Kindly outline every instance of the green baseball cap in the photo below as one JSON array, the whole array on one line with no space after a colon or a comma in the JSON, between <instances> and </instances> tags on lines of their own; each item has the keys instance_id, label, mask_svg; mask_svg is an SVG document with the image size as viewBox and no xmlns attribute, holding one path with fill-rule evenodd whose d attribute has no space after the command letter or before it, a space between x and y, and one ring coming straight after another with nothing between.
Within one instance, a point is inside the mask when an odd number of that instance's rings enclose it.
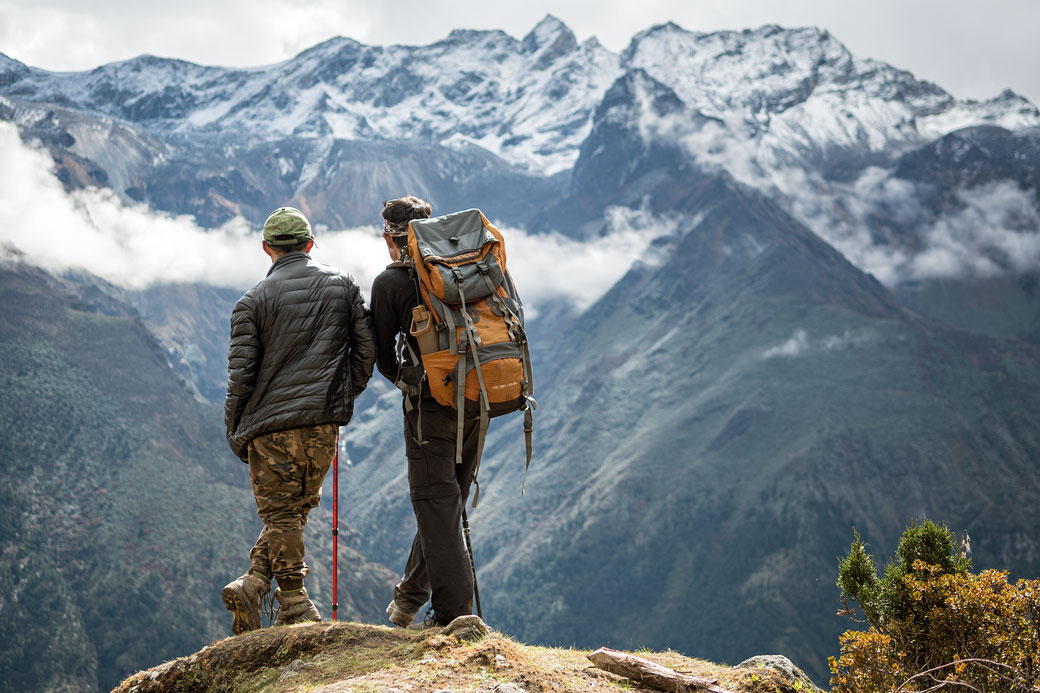
<instances>
[{"instance_id":1,"label":"green baseball cap","mask_svg":"<svg viewBox=\"0 0 1040 693\"><path fill-rule=\"evenodd\" d=\"M271 246L285 246L298 244L313 239L311 227L307 219L301 211L292 207L281 207L272 212L264 223L263 234L265 242Z\"/></svg>"}]
</instances>

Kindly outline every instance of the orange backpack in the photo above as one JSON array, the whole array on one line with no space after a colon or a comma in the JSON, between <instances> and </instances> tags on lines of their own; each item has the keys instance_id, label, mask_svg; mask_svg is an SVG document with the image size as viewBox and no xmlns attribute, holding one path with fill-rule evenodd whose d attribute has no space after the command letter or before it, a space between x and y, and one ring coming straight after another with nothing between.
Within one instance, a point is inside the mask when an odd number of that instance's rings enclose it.
<instances>
[{"instance_id":1,"label":"orange backpack","mask_svg":"<svg viewBox=\"0 0 1040 693\"><path fill-rule=\"evenodd\" d=\"M538 404L534 401L529 347L525 331L522 305L507 268L503 236L478 209L471 209L439 217L411 220L408 230L408 252L414 262L424 304L413 309L411 334L416 337L431 394L440 404L457 409L459 419L455 463L461 463L464 415L479 416L480 424L476 466L477 470L490 418L523 409L526 453L524 480L532 457L532 413ZM474 508L480 495L475 473Z\"/></svg>"}]
</instances>

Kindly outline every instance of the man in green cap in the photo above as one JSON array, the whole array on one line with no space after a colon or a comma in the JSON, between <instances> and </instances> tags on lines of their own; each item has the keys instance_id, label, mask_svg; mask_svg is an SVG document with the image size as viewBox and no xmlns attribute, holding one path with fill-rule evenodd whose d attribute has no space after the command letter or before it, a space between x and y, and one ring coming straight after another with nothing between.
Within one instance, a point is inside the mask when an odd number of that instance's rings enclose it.
<instances>
[{"instance_id":1,"label":"man in green cap","mask_svg":"<svg viewBox=\"0 0 1040 693\"><path fill-rule=\"evenodd\" d=\"M299 209L281 206L264 223L262 247L273 263L266 276L239 299L232 312L225 418L227 437L233 452L248 465L257 507L265 526L250 553L250 570L221 590L224 604L233 614L232 631L235 635L261 627L261 601L269 595L272 577L277 583L278 614L274 626L321 619L303 584L308 568L304 560L303 530L309 511L320 504L322 482L333 460L338 442L338 428L350 422L354 399L363 391L373 371L374 347L362 294L352 278L336 269L314 262L308 254L315 243L309 222Z\"/></svg>"}]
</instances>

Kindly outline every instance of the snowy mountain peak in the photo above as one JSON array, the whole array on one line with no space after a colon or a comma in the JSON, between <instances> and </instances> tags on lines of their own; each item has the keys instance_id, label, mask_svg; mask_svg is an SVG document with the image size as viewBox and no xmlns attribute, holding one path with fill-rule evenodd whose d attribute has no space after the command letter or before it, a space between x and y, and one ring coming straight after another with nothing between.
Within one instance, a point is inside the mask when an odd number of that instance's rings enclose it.
<instances>
[{"instance_id":1,"label":"snowy mountain peak","mask_svg":"<svg viewBox=\"0 0 1040 693\"><path fill-rule=\"evenodd\" d=\"M981 103L987 104L995 108L999 107L1008 111L1012 111L1022 115L1036 117L1040 112L1037 107L1024 97L1010 89L1006 88L997 96ZM976 103L970 100L966 103Z\"/></svg>"},{"instance_id":2,"label":"snowy mountain peak","mask_svg":"<svg viewBox=\"0 0 1040 693\"><path fill-rule=\"evenodd\" d=\"M672 33L687 34L691 33L673 21L669 21L661 24L654 25L636 34L630 42L630 46L639 42L650 36L654 36L667 35Z\"/></svg>"},{"instance_id":3,"label":"snowy mountain peak","mask_svg":"<svg viewBox=\"0 0 1040 693\"><path fill-rule=\"evenodd\" d=\"M581 47L586 50L593 50L602 48L601 44L596 36L591 36L587 39L581 43Z\"/></svg>"},{"instance_id":4,"label":"snowy mountain peak","mask_svg":"<svg viewBox=\"0 0 1040 693\"><path fill-rule=\"evenodd\" d=\"M1040 126L1040 110L1025 98L1008 89L995 97L984 101L967 100L952 103L950 107L939 112L918 119L917 127L923 136L929 139L937 138L955 130L978 125L995 125L1011 131Z\"/></svg>"},{"instance_id":5,"label":"snowy mountain peak","mask_svg":"<svg viewBox=\"0 0 1040 693\"><path fill-rule=\"evenodd\" d=\"M28 101L49 101L138 124L153 135L193 139L200 135L241 136L264 140L294 135L345 140L413 140L452 145L476 145L527 171L552 174L572 167L591 128L593 113L614 81L628 70L641 70L674 93L687 108L724 123L739 138L752 140L765 154L817 158L837 152L875 153L917 144L970 124L994 124L1010 129L1040 125L1040 115L1032 104L1011 92L981 103L957 100L938 87L880 62L857 58L827 32L813 27L788 29L773 24L749 30L697 33L667 22L637 34L619 58L591 38L578 45L571 29L549 14L520 41L500 31L458 30L430 45L369 46L345 37L333 38L279 64L251 69L226 69L149 56L106 65L89 72L56 73L30 68L5 56L0 57L0 94Z\"/></svg>"},{"instance_id":6,"label":"snowy mountain peak","mask_svg":"<svg viewBox=\"0 0 1040 693\"><path fill-rule=\"evenodd\" d=\"M304 60L310 56L335 54L344 51L354 51L363 45L351 38L341 36L337 36L326 40L302 51L293 58L290 62Z\"/></svg>"},{"instance_id":7,"label":"snowy mountain peak","mask_svg":"<svg viewBox=\"0 0 1040 693\"><path fill-rule=\"evenodd\" d=\"M499 30L455 29L450 32L448 37L442 41L432 45L470 44L507 43L511 44L516 43L516 39L511 37L503 31Z\"/></svg>"},{"instance_id":8,"label":"snowy mountain peak","mask_svg":"<svg viewBox=\"0 0 1040 693\"><path fill-rule=\"evenodd\" d=\"M524 52L536 56L534 65L536 69L543 70L559 58L574 51L579 47L573 32L561 21L552 15L548 15L525 36L522 42Z\"/></svg>"},{"instance_id":9,"label":"snowy mountain peak","mask_svg":"<svg viewBox=\"0 0 1040 693\"><path fill-rule=\"evenodd\" d=\"M30 69L22 63L9 57L0 52L0 87L16 82L29 73Z\"/></svg>"},{"instance_id":10,"label":"snowy mountain peak","mask_svg":"<svg viewBox=\"0 0 1040 693\"><path fill-rule=\"evenodd\" d=\"M721 113L742 106L755 110L780 111L809 96L820 83L848 81L857 71L855 59L842 44L818 28L784 29L775 25L768 25L752 30L701 33L688 31L673 23L653 27L637 35L620 57L625 67L640 67L662 82L677 86L679 95L692 105Z\"/></svg>"},{"instance_id":11,"label":"snowy mountain peak","mask_svg":"<svg viewBox=\"0 0 1040 693\"><path fill-rule=\"evenodd\" d=\"M0 69L5 69L9 68L13 66L17 66L26 67L23 63L10 57L4 53L0 52Z\"/></svg>"},{"instance_id":12,"label":"snowy mountain peak","mask_svg":"<svg viewBox=\"0 0 1040 693\"><path fill-rule=\"evenodd\" d=\"M551 14L547 14L522 40L525 50L531 52L539 49L550 43L560 40L561 35L566 40L577 45L574 35L566 24Z\"/></svg>"},{"instance_id":13,"label":"snowy mountain peak","mask_svg":"<svg viewBox=\"0 0 1040 693\"><path fill-rule=\"evenodd\" d=\"M753 29L707 33L689 32L672 23L651 28L637 35L621 55L622 69L641 68L660 83L669 85L690 108L724 121L739 136L753 139L768 161L808 157L815 160L843 152L871 153L900 150L949 131L955 125L990 122L1012 128L1040 124L1035 107L1006 96L982 105L959 102L939 87L879 61L858 58L827 32L816 27L790 28L768 25Z\"/></svg>"}]
</instances>

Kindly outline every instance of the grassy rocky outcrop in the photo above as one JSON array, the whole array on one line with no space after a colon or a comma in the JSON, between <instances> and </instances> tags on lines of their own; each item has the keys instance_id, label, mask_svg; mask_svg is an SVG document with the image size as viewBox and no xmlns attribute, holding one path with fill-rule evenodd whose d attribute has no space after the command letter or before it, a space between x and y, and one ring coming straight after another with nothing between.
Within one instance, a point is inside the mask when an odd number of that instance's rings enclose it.
<instances>
[{"instance_id":1,"label":"grassy rocky outcrop","mask_svg":"<svg viewBox=\"0 0 1040 693\"><path fill-rule=\"evenodd\" d=\"M130 676L117 687L117 693L193 692L198 691L324 691L487 691L496 693L634 690L633 682L592 666L585 650L528 646L492 630L486 637L464 639L436 628L421 631L339 622L268 628L215 642L190 656L176 659ZM678 671L717 681L718 688L736 693L789 693L818 690L796 669L783 670L764 658L731 667L686 657L673 651L655 652L642 651L639 656Z\"/></svg>"}]
</instances>

